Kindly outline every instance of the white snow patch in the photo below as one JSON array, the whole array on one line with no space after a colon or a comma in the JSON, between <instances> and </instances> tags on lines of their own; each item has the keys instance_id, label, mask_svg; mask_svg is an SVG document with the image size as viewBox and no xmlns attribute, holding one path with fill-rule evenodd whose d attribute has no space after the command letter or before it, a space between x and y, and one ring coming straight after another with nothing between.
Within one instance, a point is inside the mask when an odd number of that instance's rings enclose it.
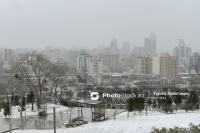
<instances>
[{"instance_id":1,"label":"white snow patch","mask_svg":"<svg viewBox=\"0 0 200 133\"><path fill-rule=\"evenodd\" d=\"M59 112L64 111L68 109L69 108L61 105L49 104L47 104L47 113L49 114L53 113L53 108L51 108L56 106L56 112ZM26 108L26 114L27 118L29 116L34 116L38 114L38 112L36 108L37 107L33 107L35 108L33 112L31 109L31 105L27 105ZM19 106L13 106L12 109L12 118L19 118L20 116L20 111L18 111ZM0 118L5 118L5 116L3 114L3 108L0 113ZM23 111L22 115L25 116L25 111Z\"/></svg>"},{"instance_id":2,"label":"white snow patch","mask_svg":"<svg viewBox=\"0 0 200 133\"><path fill-rule=\"evenodd\" d=\"M103 122L90 123L79 127L74 128L62 129L57 129L57 133L66 133L64 132L71 133L121 133L149 133L152 129L152 127L160 128L164 127L169 128L171 128L175 126L182 127L188 127L189 123L194 123L195 125L200 124L200 111L196 111L185 113L185 111L178 111L173 113L175 114L165 114L158 112L153 111L148 113L147 117L145 113L145 112L135 114L136 113L131 113L129 114L129 118L127 118L127 112L125 112L116 116L116 120L115 121L111 119ZM14 133L46 133L53 132L53 130L26 130L24 131L18 130L13 132Z\"/></svg>"}]
</instances>

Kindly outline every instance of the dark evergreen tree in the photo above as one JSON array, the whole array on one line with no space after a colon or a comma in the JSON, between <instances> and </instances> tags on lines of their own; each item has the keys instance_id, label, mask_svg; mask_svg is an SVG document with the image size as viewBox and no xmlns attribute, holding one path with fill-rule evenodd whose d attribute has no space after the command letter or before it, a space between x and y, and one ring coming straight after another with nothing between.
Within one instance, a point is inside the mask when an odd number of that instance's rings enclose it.
<instances>
[{"instance_id":1,"label":"dark evergreen tree","mask_svg":"<svg viewBox=\"0 0 200 133\"><path fill-rule=\"evenodd\" d=\"M152 104L152 100L150 99L148 99L147 103L149 104L147 105L151 105Z\"/></svg>"},{"instance_id":2,"label":"dark evergreen tree","mask_svg":"<svg viewBox=\"0 0 200 133\"><path fill-rule=\"evenodd\" d=\"M172 105L172 101L173 103L171 96L167 96L169 95L165 96L167 98L163 99L160 99L159 101L159 105L164 112L167 113L169 112L173 112Z\"/></svg>"},{"instance_id":3,"label":"dark evergreen tree","mask_svg":"<svg viewBox=\"0 0 200 133\"><path fill-rule=\"evenodd\" d=\"M174 102L176 105L176 111L182 101L182 96L180 95L175 95L174 98ZM175 91L178 93L180 93L180 90Z\"/></svg>"},{"instance_id":4,"label":"dark evergreen tree","mask_svg":"<svg viewBox=\"0 0 200 133\"><path fill-rule=\"evenodd\" d=\"M184 108L187 113L188 110L192 110L197 109L199 102L198 94L196 90L192 90L189 95L188 100L186 100L184 107Z\"/></svg>"},{"instance_id":5,"label":"dark evergreen tree","mask_svg":"<svg viewBox=\"0 0 200 133\"><path fill-rule=\"evenodd\" d=\"M27 96L27 102L32 104L32 112L34 109L34 105L35 97L33 92L31 91Z\"/></svg>"},{"instance_id":6,"label":"dark evergreen tree","mask_svg":"<svg viewBox=\"0 0 200 133\"><path fill-rule=\"evenodd\" d=\"M152 102L153 106L154 110L157 106L156 100L153 100L153 104Z\"/></svg>"},{"instance_id":7,"label":"dark evergreen tree","mask_svg":"<svg viewBox=\"0 0 200 133\"><path fill-rule=\"evenodd\" d=\"M192 91L191 91L188 99L188 103L191 103L193 106L197 104L199 100L198 95L198 93L194 90Z\"/></svg>"},{"instance_id":8,"label":"dark evergreen tree","mask_svg":"<svg viewBox=\"0 0 200 133\"><path fill-rule=\"evenodd\" d=\"M11 111L10 108L9 103L5 103L4 106L4 116L10 116L11 115Z\"/></svg>"},{"instance_id":9,"label":"dark evergreen tree","mask_svg":"<svg viewBox=\"0 0 200 133\"><path fill-rule=\"evenodd\" d=\"M133 111L133 98L129 98L127 101L127 109L129 112Z\"/></svg>"},{"instance_id":10,"label":"dark evergreen tree","mask_svg":"<svg viewBox=\"0 0 200 133\"><path fill-rule=\"evenodd\" d=\"M144 98L138 96L140 95L136 94L137 95L133 98L129 98L127 101L127 109L128 111L139 110L141 112L144 108L144 100L145 102Z\"/></svg>"},{"instance_id":11,"label":"dark evergreen tree","mask_svg":"<svg viewBox=\"0 0 200 133\"><path fill-rule=\"evenodd\" d=\"M158 108L160 109L165 101L165 99L162 99L166 97L165 95L159 95L158 98Z\"/></svg>"},{"instance_id":12,"label":"dark evergreen tree","mask_svg":"<svg viewBox=\"0 0 200 133\"><path fill-rule=\"evenodd\" d=\"M14 106L19 105L19 99L17 95L15 97L14 95L13 104Z\"/></svg>"}]
</instances>

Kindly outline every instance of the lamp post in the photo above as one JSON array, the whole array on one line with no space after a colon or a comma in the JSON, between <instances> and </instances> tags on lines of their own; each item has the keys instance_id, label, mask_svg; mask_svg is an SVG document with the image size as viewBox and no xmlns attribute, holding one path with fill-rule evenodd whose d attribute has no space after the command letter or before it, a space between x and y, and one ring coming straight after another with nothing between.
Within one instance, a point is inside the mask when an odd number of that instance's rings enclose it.
<instances>
[{"instance_id":1,"label":"lamp post","mask_svg":"<svg viewBox=\"0 0 200 133\"><path fill-rule=\"evenodd\" d=\"M11 112L12 108L11 110L12 106L11 107L12 99L12 95L7 95L8 99L9 109L9 132L11 133L12 131L12 121L11 117L12 111Z\"/></svg>"},{"instance_id":2,"label":"lamp post","mask_svg":"<svg viewBox=\"0 0 200 133\"><path fill-rule=\"evenodd\" d=\"M22 108L23 94L23 86L22 77L17 74L13 76L20 81L21 87L20 85L21 91L21 108L20 112L21 120L21 128L23 131L23 125L22 112Z\"/></svg>"},{"instance_id":3,"label":"lamp post","mask_svg":"<svg viewBox=\"0 0 200 133\"><path fill-rule=\"evenodd\" d=\"M21 130L23 130L23 117L22 119L23 115L22 117L22 111L23 105L22 107L23 103L22 105L23 99L22 94L20 100L19 98L20 106L20 112L21 124Z\"/></svg>"},{"instance_id":4,"label":"lamp post","mask_svg":"<svg viewBox=\"0 0 200 133\"><path fill-rule=\"evenodd\" d=\"M26 119L26 102L28 95L28 93L25 93L25 121Z\"/></svg>"},{"instance_id":5,"label":"lamp post","mask_svg":"<svg viewBox=\"0 0 200 133\"><path fill-rule=\"evenodd\" d=\"M145 105L146 117L147 115L147 109L148 101L146 96L145 101Z\"/></svg>"},{"instance_id":6,"label":"lamp post","mask_svg":"<svg viewBox=\"0 0 200 133\"><path fill-rule=\"evenodd\" d=\"M54 133L56 133L56 108L60 106L54 106L52 107L53 109L53 114L54 126Z\"/></svg>"},{"instance_id":7,"label":"lamp post","mask_svg":"<svg viewBox=\"0 0 200 133\"><path fill-rule=\"evenodd\" d=\"M53 116L54 120L54 133L56 133L56 116L55 112L56 114L55 107L53 107L53 111L54 117Z\"/></svg>"}]
</instances>

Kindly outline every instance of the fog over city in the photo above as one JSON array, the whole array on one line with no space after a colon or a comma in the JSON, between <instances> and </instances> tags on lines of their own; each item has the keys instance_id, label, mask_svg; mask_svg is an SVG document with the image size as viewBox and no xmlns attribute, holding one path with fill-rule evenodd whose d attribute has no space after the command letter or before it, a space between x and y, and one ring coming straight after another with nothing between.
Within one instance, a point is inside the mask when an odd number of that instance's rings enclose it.
<instances>
[{"instance_id":1,"label":"fog over city","mask_svg":"<svg viewBox=\"0 0 200 133\"><path fill-rule=\"evenodd\" d=\"M0 128L0 132L19 133L95 133L163 133L200 133L200 35L200 13L200 0L0 0Z\"/></svg>"},{"instance_id":2,"label":"fog over city","mask_svg":"<svg viewBox=\"0 0 200 133\"><path fill-rule=\"evenodd\" d=\"M167 51L172 52L172 48L178 44L178 39L183 38L186 44L197 51L200 40L198 33L200 29L199 23L200 23L199 15L200 11L199 7L200 1L194 0L167 0L163 1L159 0L81 0L68 1L64 0L0 0L0 47L13 48L25 47L30 48L42 48L48 45L53 47L80 48L93 48L102 45L108 46L112 38L117 38L119 47L125 41L130 42L132 47L139 46L144 44L144 38L148 36L151 32L157 35L157 46L158 52L165 52Z\"/></svg>"}]
</instances>

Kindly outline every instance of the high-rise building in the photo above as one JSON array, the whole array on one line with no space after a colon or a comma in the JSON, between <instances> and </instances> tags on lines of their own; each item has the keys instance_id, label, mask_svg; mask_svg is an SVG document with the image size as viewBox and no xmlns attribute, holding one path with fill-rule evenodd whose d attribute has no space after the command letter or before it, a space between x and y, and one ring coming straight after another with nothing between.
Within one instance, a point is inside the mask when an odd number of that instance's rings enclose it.
<instances>
[{"instance_id":1,"label":"high-rise building","mask_svg":"<svg viewBox=\"0 0 200 133\"><path fill-rule=\"evenodd\" d=\"M118 71L120 67L119 58L119 54L102 54L101 57L103 57L103 62L104 66L107 66L110 70L114 71Z\"/></svg>"},{"instance_id":2,"label":"high-rise building","mask_svg":"<svg viewBox=\"0 0 200 133\"><path fill-rule=\"evenodd\" d=\"M152 74L156 75L160 75L160 56L159 55L155 55L153 56L152 57Z\"/></svg>"},{"instance_id":3,"label":"high-rise building","mask_svg":"<svg viewBox=\"0 0 200 133\"><path fill-rule=\"evenodd\" d=\"M193 53L193 55L189 57L189 68L191 69L195 69L193 68L197 65L200 65L200 54L198 53Z\"/></svg>"},{"instance_id":4,"label":"high-rise building","mask_svg":"<svg viewBox=\"0 0 200 133\"><path fill-rule=\"evenodd\" d=\"M137 59L137 73L140 74L152 74L152 57L148 56L138 56Z\"/></svg>"},{"instance_id":5,"label":"high-rise building","mask_svg":"<svg viewBox=\"0 0 200 133\"><path fill-rule=\"evenodd\" d=\"M110 44L110 48L114 49L118 49L118 43L116 38L115 38L111 40Z\"/></svg>"},{"instance_id":6,"label":"high-rise building","mask_svg":"<svg viewBox=\"0 0 200 133\"><path fill-rule=\"evenodd\" d=\"M178 78L179 74L179 61L178 57L170 56L167 52L167 54L160 57L160 75L161 77L172 78Z\"/></svg>"},{"instance_id":7,"label":"high-rise building","mask_svg":"<svg viewBox=\"0 0 200 133\"><path fill-rule=\"evenodd\" d=\"M133 52L132 54L131 52L131 58L132 62L131 60L132 66L133 69L137 67L137 57L142 54L140 53Z\"/></svg>"},{"instance_id":8,"label":"high-rise building","mask_svg":"<svg viewBox=\"0 0 200 133\"><path fill-rule=\"evenodd\" d=\"M85 50L81 50L81 51L77 58L77 70L82 70L83 72L87 72L88 70L89 61L88 63L89 60L88 59L92 56Z\"/></svg>"},{"instance_id":9,"label":"high-rise building","mask_svg":"<svg viewBox=\"0 0 200 133\"><path fill-rule=\"evenodd\" d=\"M136 53L143 53L145 50L144 46L136 46L133 48L133 52Z\"/></svg>"},{"instance_id":10,"label":"high-rise building","mask_svg":"<svg viewBox=\"0 0 200 133\"><path fill-rule=\"evenodd\" d=\"M122 55L129 55L131 52L131 46L129 42L123 42L123 45L121 51Z\"/></svg>"},{"instance_id":11,"label":"high-rise building","mask_svg":"<svg viewBox=\"0 0 200 133\"><path fill-rule=\"evenodd\" d=\"M160 56L158 55L145 56L143 55L138 55L137 58L137 66L136 64L137 68L136 66L137 73L142 74L147 74L160 75Z\"/></svg>"},{"instance_id":12,"label":"high-rise building","mask_svg":"<svg viewBox=\"0 0 200 133\"><path fill-rule=\"evenodd\" d=\"M149 54L155 54L156 52L156 35L152 33L150 33L149 37L144 39L144 51Z\"/></svg>"},{"instance_id":13,"label":"high-rise building","mask_svg":"<svg viewBox=\"0 0 200 133\"><path fill-rule=\"evenodd\" d=\"M5 60L8 64L12 62L16 59L16 54L13 49L5 49Z\"/></svg>"},{"instance_id":14,"label":"high-rise building","mask_svg":"<svg viewBox=\"0 0 200 133\"><path fill-rule=\"evenodd\" d=\"M98 74L103 72L103 58L101 57L89 57L91 58L87 58L88 62L88 67L87 65L88 69L87 67L88 73L89 75Z\"/></svg>"},{"instance_id":15,"label":"high-rise building","mask_svg":"<svg viewBox=\"0 0 200 133\"><path fill-rule=\"evenodd\" d=\"M61 50L59 49L53 49L51 50L51 54L50 58L52 62L56 62L60 60L61 60Z\"/></svg>"},{"instance_id":16,"label":"high-rise building","mask_svg":"<svg viewBox=\"0 0 200 133\"><path fill-rule=\"evenodd\" d=\"M119 52L117 39L115 38L111 40L110 45L110 54L118 54Z\"/></svg>"},{"instance_id":17,"label":"high-rise building","mask_svg":"<svg viewBox=\"0 0 200 133\"><path fill-rule=\"evenodd\" d=\"M75 50L70 50L72 51L68 51L66 55L68 65L70 66L68 67L77 68L77 60L76 62L79 52Z\"/></svg>"},{"instance_id":18,"label":"high-rise building","mask_svg":"<svg viewBox=\"0 0 200 133\"><path fill-rule=\"evenodd\" d=\"M174 48L173 51L173 56L180 58L179 59L180 65L184 66L185 65L189 65L189 57L191 56L192 52L191 48L190 48L186 46L185 47L185 43L183 39L180 39L179 42L179 46Z\"/></svg>"}]
</instances>

